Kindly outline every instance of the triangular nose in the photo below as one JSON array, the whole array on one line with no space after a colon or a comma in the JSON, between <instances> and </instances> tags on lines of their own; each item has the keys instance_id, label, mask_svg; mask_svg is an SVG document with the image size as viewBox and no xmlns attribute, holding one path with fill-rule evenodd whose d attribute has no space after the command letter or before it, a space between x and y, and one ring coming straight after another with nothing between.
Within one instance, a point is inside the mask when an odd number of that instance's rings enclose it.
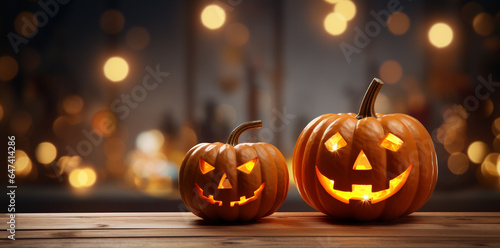
<instances>
[{"instance_id":1,"label":"triangular nose","mask_svg":"<svg viewBox=\"0 0 500 248\"><path fill-rule=\"evenodd\" d=\"M225 173L224 173L222 177L218 186L218 189L231 189L232 187L231 183L230 182Z\"/></svg>"},{"instance_id":2,"label":"triangular nose","mask_svg":"<svg viewBox=\"0 0 500 248\"><path fill-rule=\"evenodd\" d=\"M372 167L365 154L363 151L364 150L361 150L354 164L353 169L356 170L371 170L372 168Z\"/></svg>"}]
</instances>

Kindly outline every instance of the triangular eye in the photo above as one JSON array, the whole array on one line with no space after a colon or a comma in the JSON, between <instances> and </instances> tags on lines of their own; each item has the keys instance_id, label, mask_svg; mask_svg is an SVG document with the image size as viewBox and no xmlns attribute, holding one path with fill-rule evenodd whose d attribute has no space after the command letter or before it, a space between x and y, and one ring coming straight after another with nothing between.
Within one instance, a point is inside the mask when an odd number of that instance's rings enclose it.
<instances>
[{"instance_id":1,"label":"triangular eye","mask_svg":"<svg viewBox=\"0 0 500 248\"><path fill-rule=\"evenodd\" d=\"M347 145L347 143L339 132L338 132L335 134L326 141L325 144L326 148L330 151L333 152Z\"/></svg>"},{"instance_id":2,"label":"triangular eye","mask_svg":"<svg viewBox=\"0 0 500 248\"><path fill-rule=\"evenodd\" d=\"M237 167L237 169L248 174L252 171L257 161L257 158L255 158Z\"/></svg>"},{"instance_id":3,"label":"triangular eye","mask_svg":"<svg viewBox=\"0 0 500 248\"><path fill-rule=\"evenodd\" d=\"M214 167L202 159L200 159L200 169L203 174L205 174L215 169Z\"/></svg>"},{"instance_id":4,"label":"triangular eye","mask_svg":"<svg viewBox=\"0 0 500 248\"><path fill-rule=\"evenodd\" d=\"M391 133L388 133L385 137L385 138L381 140L380 145L385 148L392 151L396 151L402 146L404 142L399 138Z\"/></svg>"}]
</instances>

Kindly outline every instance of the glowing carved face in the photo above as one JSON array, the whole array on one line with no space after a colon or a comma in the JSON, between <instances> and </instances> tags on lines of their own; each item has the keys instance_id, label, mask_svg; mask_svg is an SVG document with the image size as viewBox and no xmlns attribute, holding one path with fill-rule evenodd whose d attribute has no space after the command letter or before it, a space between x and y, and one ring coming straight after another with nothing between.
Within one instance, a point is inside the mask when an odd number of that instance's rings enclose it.
<instances>
[{"instance_id":1,"label":"glowing carved face","mask_svg":"<svg viewBox=\"0 0 500 248\"><path fill-rule=\"evenodd\" d=\"M399 191L403 187L407 180L413 166L413 162L404 172L389 181L389 188L380 191L372 192L372 185L366 185L352 184L352 191L343 191L334 189L334 180L331 179L323 175L316 165L316 174L319 181L323 187L331 196L344 203L349 204L350 199L370 202L373 204L380 202L390 197ZM391 151L396 152L404 143L401 139L389 132L380 142L379 145ZM330 152L334 152L347 145L347 143L338 131L336 134L326 141L324 145ZM362 149L361 150L353 166L353 170L371 170L372 166L369 161Z\"/></svg>"},{"instance_id":2,"label":"glowing carved face","mask_svg":"<svg viewBox=\"0 0 500 248\"><path fill-rule=\"evenodd\" d=\"M254 192L253 196L248 198L245 196L240 196L239 200L229 201L230 207L234 207L236 205L241 206L249 203L253 201L258 198L264 189L265 185L264 181ZM197 194L200 198L211 204L216 204L219 206L223 206L223 200L216 200L212 194L205 195L203 189L195 182L195 186ZM254 168L257 161L257 158L255 158L237 167L237 171L238 170L249 175ZM219 182L217 189L220 190L231 190L232 186L230 181L225 172ZM200 159L200 170L202 174L206 174L214 170L216 168L202 159Z\"/></svg>"}]
</instances>

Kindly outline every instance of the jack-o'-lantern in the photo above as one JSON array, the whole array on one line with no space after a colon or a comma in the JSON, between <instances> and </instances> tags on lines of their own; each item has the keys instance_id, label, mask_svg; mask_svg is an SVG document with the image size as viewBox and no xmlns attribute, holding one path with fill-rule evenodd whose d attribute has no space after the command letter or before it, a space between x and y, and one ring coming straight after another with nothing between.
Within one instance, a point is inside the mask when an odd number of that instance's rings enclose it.
<instances>
[{"instance_id":1,"label":"jack-o'-lantern","mask_svg":"<svg viewBox=\"0 0 500 248\"><path fill-rule=\"evenodd\" d=\"M242 123L230 135L226 144L218 142L214 143L201 143L189 150L182 163L179 175L179 186L182 199L186 205L195 215L208 220L239 221L246 221L255 220L273 213L281 206L287 195L289 182L288 170L285 159L279 150L271 144L261 142L257 143L246 143L238 144L239 136L245 131L263 126L261 121Z\"/></svg>"},{"instance_id":2,"label":"jack-o'-lantern","mask_svg":"<svg viewBox=\"0 0 500 248\"><path fill-rule=\"evenodd\" d=\"M380 79L374 79L366 92L357 115L352 113L326 114L318 117L309 123L302 132L296 143L293 159L293 169L296 185L303 199L312 207L335 218L342 219L370 220L377 219L388 220L412 213L424 205L433 192L437 179L437 162L435 149L430 135L420 122L406 114L375 114L374 107L376 97L383 83Z\"/></svg>"}]
</instances>

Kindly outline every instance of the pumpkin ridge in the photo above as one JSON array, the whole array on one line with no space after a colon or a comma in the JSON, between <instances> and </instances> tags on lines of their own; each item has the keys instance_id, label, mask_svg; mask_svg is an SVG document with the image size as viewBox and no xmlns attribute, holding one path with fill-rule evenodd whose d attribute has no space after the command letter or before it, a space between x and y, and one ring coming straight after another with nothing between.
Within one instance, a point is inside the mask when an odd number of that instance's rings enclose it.
<instances>
[{"instance_id":1,"label":"pumpkin ridge","mask_svg":"<svg viewBox=\"0 0 500 248\"><path fill-rule=\"evenodd\" d=\"M316 136L320 135L319 130L323 130L325 124L331 119L337 117L336 113L331 115L331 116L325 114L321 121L313 130L311 134L308 138L306 144L304 148L304 153L301 170L301 175L303 175L302 181L306 185L311 185L311 180L312 180L312 184L316 185L316 180L313 181L310 176L307 176L309 168L303 165L309 163L304 163L304 160L310 160L310 154L317 154L321 143L320 141L315 147L316 140L317 140ZM322 204L320 199L316 199L308 196L312 194L315 195L319 194L315 186L314 188L305 187L306 189L305 194L308 198L310 203L315 206L319 208L320 211L326 211ZM319 162L316 159L314 162L315 163Z\"/></svg>"},{"instance_id":2,"label":"pumpkin ridge","mask_svg":"<svg viewBox=\"0 0 500 248\"><path fill-rule=\"evenodd\" d=\"M294 154L302 154L302 157L293 158L297 161L294 167L294 177L296 184L303 184L305 179L303 175L306 168L304 165L304 160L306 160L310 153L310 149L307 149L310 144L311 137L315 134L314 130L324 122L328 118L334 114L327 114L318 117L312 122L312 125L308 125L309 129L305 130L305 133L301 134L298 139L301 139L301 142L297 148L297 151L294 151ZM313 204L311 199L309 195L310 194L309 189L303 188L299 188L299 193L302 195L304 200L309 204ZM295 173L297 171L299 173Z\"/></svg>"}]
</instances>

